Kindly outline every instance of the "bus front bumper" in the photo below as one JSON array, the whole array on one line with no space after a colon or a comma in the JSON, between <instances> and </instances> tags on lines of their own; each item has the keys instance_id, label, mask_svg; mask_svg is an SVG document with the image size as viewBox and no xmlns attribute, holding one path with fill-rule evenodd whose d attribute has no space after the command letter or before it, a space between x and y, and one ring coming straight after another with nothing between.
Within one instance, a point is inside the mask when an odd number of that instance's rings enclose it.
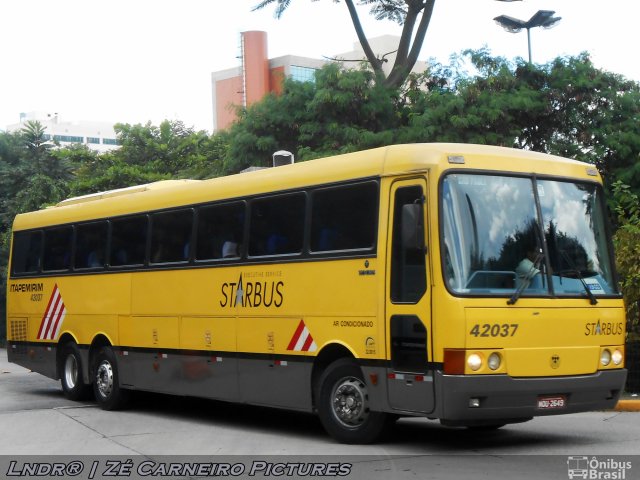
<instances>
[{"instance_id":1,"label":"bus front bumper","mask_svg":"<svg viewBox=\"0 0 640 480\"><path fill-rule=\"evenodd\" d=\"M471 426L521 422L536 416L573 413L614 408L624 387L627 373L626 369L613 370L601 371L591 375L535 378L516 378L505 375L447 375L441 374L436 382L439 398L436 403L441 407L437 415L443 424Z\"/></svg>"}]
</instances>

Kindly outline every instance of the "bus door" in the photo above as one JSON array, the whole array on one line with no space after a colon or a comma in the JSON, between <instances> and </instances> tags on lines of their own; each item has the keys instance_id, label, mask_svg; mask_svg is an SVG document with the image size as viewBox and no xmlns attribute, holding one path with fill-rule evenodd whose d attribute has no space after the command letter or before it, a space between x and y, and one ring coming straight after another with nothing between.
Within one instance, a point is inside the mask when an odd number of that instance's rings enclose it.
<instances>
[{"instance_id":1,"label":"bus door","mask_svg":"<svg viewBox=\"0 0 640 480\"><path fill-rule=\"evenodd\" d=\"M396 181L391 189L387 261L387 271L386 332L390 364L387 368L388 398L391 407L400 410L428 413L434 409L434 390L433 373L429 363L428 346L431 342L431 305L427 277L426 211L427 185L425 178Z\"/></svg>"}]
</instances>

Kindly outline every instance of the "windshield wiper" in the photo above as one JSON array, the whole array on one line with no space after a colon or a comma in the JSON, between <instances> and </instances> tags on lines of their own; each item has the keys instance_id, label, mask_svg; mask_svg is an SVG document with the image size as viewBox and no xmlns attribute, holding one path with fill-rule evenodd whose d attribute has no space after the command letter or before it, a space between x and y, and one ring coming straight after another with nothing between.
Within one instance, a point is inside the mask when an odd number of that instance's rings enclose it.
<instances>
[{"instance_id":1,"label":"windshield wiper","mask_svg":"<svg viewBox=\"0 0 640 480\"><path fill-rule=\"evenodd\" d=\"M514 305L517 301L523 292L530 284L532 279L537 273L536 271L539 271L540 264L544 258L544 254L540 251L536 256L529 271L522 280L521 283L507 302L507 305Z\"/></svg>"},{"instance_id":2,"label":"windshield wiper","mask_svg":"<svg viewBox=\"0 0 640 480\"><path fill-rule=\"evenodd\" d=\"M571 260L567 253L563 250L559 250L562 256L570 267L572 269L567 272L574 273L580 281L590 301L590 305L597 305L598 301L595 296L591 291L588 285L584 279L579 269L577 269L575 265Z\"/></svg>"}]
</instances>

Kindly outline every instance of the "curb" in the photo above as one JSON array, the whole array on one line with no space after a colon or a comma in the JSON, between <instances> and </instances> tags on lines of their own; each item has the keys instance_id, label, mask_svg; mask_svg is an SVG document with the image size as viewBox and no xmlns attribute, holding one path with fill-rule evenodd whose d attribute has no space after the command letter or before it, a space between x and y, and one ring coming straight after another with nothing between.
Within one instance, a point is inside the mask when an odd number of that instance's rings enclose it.
<instances>
[{"instance_id":1,"label":"curb","mask_svg":"<svg viewBox=\"0 0 640 480\"><path fill-rule=\"evenodd\" d=\"M640 412L640 399L637 400L623 399L618 401L618 402L614 409L615 411L628 412Z\"/></svg>"}]
</instances>

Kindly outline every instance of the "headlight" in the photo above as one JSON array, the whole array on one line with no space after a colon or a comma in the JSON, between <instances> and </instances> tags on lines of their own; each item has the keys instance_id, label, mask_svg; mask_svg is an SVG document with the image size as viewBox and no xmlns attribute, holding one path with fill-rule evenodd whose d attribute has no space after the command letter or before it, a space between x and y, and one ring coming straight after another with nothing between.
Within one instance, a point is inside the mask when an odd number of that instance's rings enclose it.
<instances>
[{"instance_id":1,"label":"headlight","mask_svg":"<svg viewBox=\"0 0 640 480\"><path fill-rule=\"evenodd\" d=\"M467 364L470 369L474 371L476 371L480 369L482 365L482 357L478 354L474 353L474 354L469 355L467 359Z\"/></svg>"},{"instance_id":2,"label":"headlight","mask_svg":"<svg viewBox=\"0 0 640 480\"><path fill-rule=\"evenodd\" d=\"M496 370L500 368L501 364L501 355L495 352L489 356L488 361L488 365L491 370Z\"/></svg>"},{"instance_id":3,"label":"headlight","mask_svg":"<svg viewBox=\"0 0 640 480\"><path fill-rule=\"evenodd\" d=\"M613 353L612 356L613 363L616 365L620 365L622 363L623 359L623 355L621 351L616 349Z\"/></svg>"},{"instance_id":4,"label":"headlight","mask_svg":"<svg viewBox=\"0 0 640 480\"><path fill-rule=\"evenodd\" d=\"M611 360L611 353L608 349L604 349L601 353L601 357L600 360L602 365L606 367L610 364Z\"/></svg>"}]
</instances>

